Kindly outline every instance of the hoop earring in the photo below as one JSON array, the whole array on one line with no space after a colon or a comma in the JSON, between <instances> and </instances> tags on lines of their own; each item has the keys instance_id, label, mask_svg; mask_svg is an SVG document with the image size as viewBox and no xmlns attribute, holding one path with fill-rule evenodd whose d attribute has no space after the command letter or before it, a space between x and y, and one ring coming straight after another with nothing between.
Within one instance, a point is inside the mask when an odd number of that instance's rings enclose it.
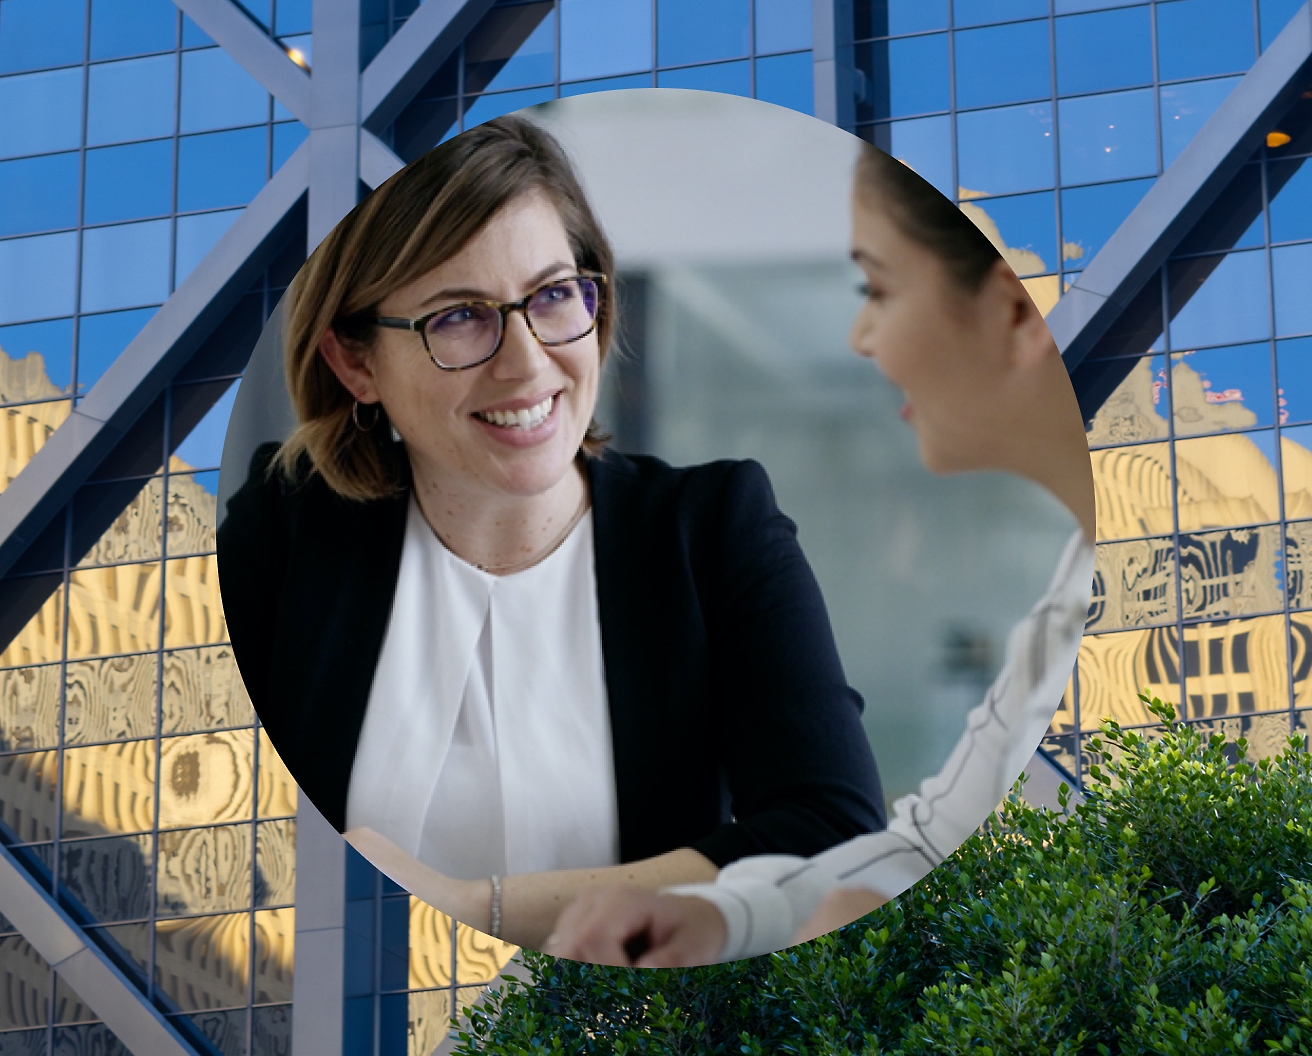
<instances>
[{"instance_id":1,"label":"hoop earring","mask_svg":"<svg viewBox=\"0 0 1312 1056\"><path fill-rule=\"evenodd\" d=\"M369 425L365 426L361 423L359 415L359 410L361 406L360 401L356 400L353 405L351 415L353 421L358 430L362 432L370 432L378 423L381 416L380 404L364 405L373 407L374 411L374 415Z\"/></svg>"}]
</instances>

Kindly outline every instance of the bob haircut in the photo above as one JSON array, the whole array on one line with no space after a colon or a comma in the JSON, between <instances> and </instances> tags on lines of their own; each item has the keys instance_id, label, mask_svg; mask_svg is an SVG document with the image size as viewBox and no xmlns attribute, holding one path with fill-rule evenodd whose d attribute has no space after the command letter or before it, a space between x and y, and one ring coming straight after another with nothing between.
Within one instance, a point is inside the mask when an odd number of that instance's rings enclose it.
<instances>
[{"instance_id":1,"label":"bob haircut","mask_svg":"<svg viewBox=\"0 0 1312 1056\"><path fill-rule=\"evenodd\" d=\"M401 445L390 440L385 411L379 406L376 424L365 431L353 422L354 398L335 376L317 349L330 326L345 346L368 350L376 337L376 307L388 295L454 257L506 204L528 193L544 193L557 209L579 268L613 276L613 251L563 150L550 134L525 119L506 115L471 129L434 148L393 176L350 212L313 252L290 286L284 349L286 383L299 424L281 447L273 463L290 481L304 477L304 459L336 494L363 502L395 495L406 483L407 469ZM601 283L597 331L601 360L607 356L616 321L614 282ZM594 420L590 425L581 448L589 456L599 455L607 438Z\"/></svg>"}]
</instances>

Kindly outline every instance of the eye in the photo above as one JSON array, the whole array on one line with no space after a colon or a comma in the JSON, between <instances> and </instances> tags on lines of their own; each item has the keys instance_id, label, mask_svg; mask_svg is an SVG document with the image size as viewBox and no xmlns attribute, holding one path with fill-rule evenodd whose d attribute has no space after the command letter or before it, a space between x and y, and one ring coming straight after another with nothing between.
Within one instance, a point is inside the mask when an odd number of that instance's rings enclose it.
<instances>
[{"instance_id":1,"label":"eye","mask_svg":"<svg viewBox=\"0 0 1312 1056\"><path fill-rule=\"evenodd\" d=\"M862 297L868 301L877 301L882 299L884 295L882 290L879 290L866 283L862 283L856 287L857 291Z\"/></svg>"},{"instance_id":2,"label":"eye","mask_svg":"<svg viewBox=\"0 0 1312 1056\"><path fill-rule=\"evenodd\" d=\"M429 323L427 328L430 332L453 329L466 325L477 320L478 315L474 307L469 305L461 305L435 316Z\"/></svg>"}]
</instances>

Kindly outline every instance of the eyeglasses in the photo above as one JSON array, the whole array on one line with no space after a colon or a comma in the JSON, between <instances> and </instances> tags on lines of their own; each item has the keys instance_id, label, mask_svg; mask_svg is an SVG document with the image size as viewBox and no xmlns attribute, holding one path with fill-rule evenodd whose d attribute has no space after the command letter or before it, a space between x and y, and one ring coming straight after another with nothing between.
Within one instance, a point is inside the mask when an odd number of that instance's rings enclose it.
<instances>
[{"instance_id":1,"label":"eyeglasses","mask_svg":"<svg viewBox=\"0 0 1312 1056\"><path fill-rule=\"evenodd\" d=\"M607 280L605 275L589 272L550 281L516 302L472 301L450 305L416 319L375 317L375 325L419 332L431 361L442 371L457 371L475 367L493 358L502 346L508 313L520 311L533 337L544 346L555 347L578 341L594 331L600 304L601 288Z\"/></svg>"}]
</instances>

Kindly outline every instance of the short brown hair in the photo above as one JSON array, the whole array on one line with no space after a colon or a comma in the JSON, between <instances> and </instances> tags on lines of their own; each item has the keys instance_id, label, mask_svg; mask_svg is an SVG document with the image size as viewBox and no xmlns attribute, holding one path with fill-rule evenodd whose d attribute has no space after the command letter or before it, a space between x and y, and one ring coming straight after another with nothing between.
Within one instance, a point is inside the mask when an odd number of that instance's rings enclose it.
<instances>
[{"instance_id":1,"label":"short brown hair","mask_svg":"<svg viewBox=\"0 0 1312 1056\"><path fill-rule=\"evenodd\" d=\"M347 215L313 252L289 288L284 357L287 387L300 424L282 446L274 463L288 478L294 478L304 457L335 493L360 501L393 496L404 481L404 463L397 444L391 443L385 414L379 405L377 427L364 432L351 421L355 400L335 376L317 349L330 326L345 345L368 348L375 337L375 308L386 296L452 258L505 206L528 192L544 192L557 208L579 269L613 275L613 252L564 150L548 132L521 117L507 116L484 123L436 147L390 178ZM602 361L607 355L616 320L614 283L601 283L597 330ZM594 420L582 444L585 454L599 454L606 438Z\"/></svg>"}]
</instances>

